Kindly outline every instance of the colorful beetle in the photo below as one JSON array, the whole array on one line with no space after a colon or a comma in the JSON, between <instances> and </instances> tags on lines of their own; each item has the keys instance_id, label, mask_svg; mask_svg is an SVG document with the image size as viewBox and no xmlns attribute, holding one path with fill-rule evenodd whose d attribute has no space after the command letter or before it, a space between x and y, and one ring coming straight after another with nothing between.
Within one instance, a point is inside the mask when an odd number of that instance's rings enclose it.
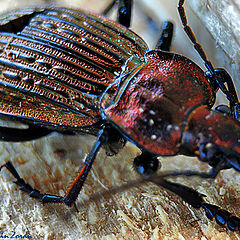
<instances>
[{"instance_id":1,"label":"colorful beetle","mask_svg":"<svg viewBox=\"0 0 240 240\"><path fill-rule=\"evenodd\" d=\"M240 169L239 153L240 155L239 101L231 78L225 70L213 68L201 47L197 42L187 22L183 5L184 1L180 0L178 8L184 29L209 70L205 73L194 63L185 57L169 52L173 29L172 24L168 22L164 24L163 32L155 50L149 51L144 41L129 29L132 0L120 0L118 24L102 16L85 11L62 8L39 8L15 11L7 14L1 22L0 47L0 90L1 114L28 124L30 129L24 130L1 127L0 132L2 141L23 141L41 137L53 131L68 133L86 133L97 135L97 139L83 166L64 197L41 193L26 183L18 174L10 161L0 167L6 167L16 179L15 183L32 197L39 199L44 203L64 203L70 207L75 202L100 148L104 146L110 154L116 154L124 145L127 140L132 141L142 150L142 154L134 159L135 170L144 178L174 192L195 208L203 207L211 220L214 216L217 222L223 226L226 222L229 229L234 230L240 226L240 219L214 205L205 203L201 194L190 188L165 180L169 176L199 176L203 178L215 178L220 170L228 168ZM174 172L163 174L156 174L159 165L157 155L167 156L181 154L197 157L213 167L209 173L190 171ZM219 88L224 92L230 103L230 107L220 105L216 111L210 110L214 103L216 93ZM104 13L107 13L116 2L114 0Z\"/></svg>"}]
</instances>

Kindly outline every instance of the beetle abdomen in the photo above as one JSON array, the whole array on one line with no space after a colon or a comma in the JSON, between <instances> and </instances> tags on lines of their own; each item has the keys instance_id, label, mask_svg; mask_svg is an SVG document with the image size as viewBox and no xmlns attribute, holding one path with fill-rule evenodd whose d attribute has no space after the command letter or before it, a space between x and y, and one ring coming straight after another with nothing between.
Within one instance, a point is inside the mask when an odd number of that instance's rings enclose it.
<instances>
[{"instance_id":1,"label":"beetle abdomen","mask_svg":"<svg viewBox=\"0 0 240 240\"><path fill-rule=\"evenodd\" d=\"M1 106L0 113L7 115L18 117L49 125L75 127L82 127L90 125L97 121L100 117L98 109L98 99L107 87L121 71L122 66L132 54L142 56L147 49L145 44L140 37L124 27L105 18L85 11L57 8L39 9L15 12L17 16L12 22L9 14L2 24L0 38L0 96ZM41 114L42 110L46 113Z\"/></svg>"}]
</instances>

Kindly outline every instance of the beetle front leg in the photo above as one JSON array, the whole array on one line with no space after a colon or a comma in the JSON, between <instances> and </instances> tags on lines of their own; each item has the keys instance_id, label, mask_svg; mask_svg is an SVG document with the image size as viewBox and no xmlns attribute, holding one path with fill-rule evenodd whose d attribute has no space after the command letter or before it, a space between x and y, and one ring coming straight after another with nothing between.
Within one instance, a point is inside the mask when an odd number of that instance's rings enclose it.
<instances>
[{"instance_id":1,"label":"beetle front leg","mask_svg":"<svg viewBox=\"0 0 240 240\"><path fill-rule=\"evenodd\" d=\"M229 212L225 210L221 209L217 206L212 204L207 203L203 200L204 195L191 188L188 187L177 183L173 183L168 181L164 179L159 179L161 180L152 180L152 182L163 187L168 190L176 194L181 197L184 201L193 207L198 209L202 207L205 211L206 216L212 221L214 217L217 224L218 224L222 226L227 225L228 229L233 230L231 231L238 230L238 229L240 225L240 220L239 218L234 216Z\"/></svg>"},{"instance_id":2,"label":"beetle front leg","mask_svg":"<svg viewBox=\"0 0 240 240\"><path fill-rule=\"evenodd\" d=\"M130 27L131 23L132 4L132 0L119 0L118 18L118 22L122 25L128 28Z\"/></svg>"},{"instance_id":3,"label":"beetle front leg","mask_svg":"<svg viewBox=\"0 0 240 240\"><path fill-rule=\"evenodd\" d=\"M226 96L229 101L230 105L230 112L226 114L228 114L231 117L239 121L240 119L240 105L235 87L232 79L228 72L224 69L220 68L216 68L215 67L214 72L217 77L217 82L214 82L214 76L208 71L205 73L208 78L212 84L215 89L215 92L219 87L221 90ZM226 86L224 85L225 83L226 85ZM226 87L227 85L227 89Z\"/></svg>"},{"instance_id":4,"label":"beetle front leg","mask_svg":"<svg viewBox=\"0 0 240 240\"><path fill-rule=\"evenodd\" d=\"M131 24L131 20L132 4L132 0L114 0L103 10L102 14L105 15L107 15L113 8L116 4L117 3L119 4L118 11L117 22L126 27L129 28Z\"/></svg>"},{"instance_id":5,"label":"beetle front leg","mask_svg":"<svg viewBox=\"0 0 240 240\"><path fill-rule=\"evenodd\" d=\"M157 43L155 49L158 49L164 51L170 51L171 44L173 35L173 24L171 22L167 21L166 20L163 24L162 28L162 32L160 38Z\"/></svg>"},{"instance_id":6,"label":"beetle front leg","mask_svg":"<svg viewBox=\"0 0 240 240\"><path fill-rule=\"evenodd\" d=\"M31 197L39 199L44 203L64 203L69 206L71 206L76 200L80 192L89 172L99 150L102 145L102 144L106 143L108 139L107 134L105 129L103 129L99 131L99 132L97 140L91 151L88 155L81 170L70 186L65 196L65 197L55 195L45 194L41 193L39 190L35 189L25 182L19 175L14 167L10 161L6 163L0 167L0 172L3 167L6 167L8 170L16 179L14 183L20 186L20 190L21 190L28 193Z\"/></svg>"}]
</instances>

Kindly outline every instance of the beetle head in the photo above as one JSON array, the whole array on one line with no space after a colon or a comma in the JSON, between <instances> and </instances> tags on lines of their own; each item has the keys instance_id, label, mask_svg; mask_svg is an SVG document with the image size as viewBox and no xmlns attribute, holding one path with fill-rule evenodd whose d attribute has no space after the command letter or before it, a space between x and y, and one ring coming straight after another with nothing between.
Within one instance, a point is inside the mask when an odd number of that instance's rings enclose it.
<instances>
[{"instance_id":1,"label":"beetle head","mask_svg":"<svg viewBox=\"0 0 240 240\"><path fill-rule=\"evenodd\" d=\"M189 114L182 138L182 150L184 154L191 155L196 155L202 161L206 162L213 167L217 165L220 161L223 162L223 168L234 168L238 171L240 171L240 127L239 123L227 115L216 111L210 110L205 106L200 106L195 109Z\"/></svg>"}]
</instances>

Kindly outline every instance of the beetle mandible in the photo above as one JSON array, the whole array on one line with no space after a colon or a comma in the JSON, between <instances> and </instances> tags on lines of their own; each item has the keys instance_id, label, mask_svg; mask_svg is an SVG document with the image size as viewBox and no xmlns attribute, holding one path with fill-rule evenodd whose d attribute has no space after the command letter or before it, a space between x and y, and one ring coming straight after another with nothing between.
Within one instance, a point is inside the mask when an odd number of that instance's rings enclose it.
<instances>
[{"instance_id":1,"label":"beetle mandible","mask_svg":"<svg viewBox=\"0 0 240 240\"><path fill-rule=\"evenodd\" d=\"M239 102L231 76L224 69L214 68L188 25L183 5L185 0L179 0L178 8L182 23L185 31L204 62L207 69L205 73L195 63L183 56L169 52L173 30L173 25L169 22L164 22L162 35L155 49L149 51L145 42L128 28L130 24L132 0L119 0L118 23L100 15L81 10L52 7L40 7L33 9L14 11L15 19L10 12L5 17L0 26L0 66L1 76L0 87L1 115L29 124L29 129L0 128L1 141L24 141L39 138L55 131L66 133L79 133L83 132L96 135L97 139L83 166L64 197L48 194L44 194L33 188L20 177L11 162L4 163L0 168L6 167L16 179L15 183L32 197L39 199L44 203L64 203L69 206L75 203L99 150L103 145L110 154L116 154L125 144L128 139L138 146L143 153L134 159L134 167L142 177L175 193L192 206L196 208L204 208L209 219L215 218L216 222L221 225L227 224L229 230L236 230L240 224L240 219L214 205L205 202L202 195L194 189L165 180L169 176L198 176L202 178L215 178L221 170L231 168L240 171L240 153ZM176 171L160 174L156 173L159 167L157 156L170 156L184 154L208 163L212 168L210 172ZM218 89L221 89L229 101L229 106L220 106L211 111ZM105 15L118 1L113 1L104 12Z\"/></svg>"}]
</instances>

